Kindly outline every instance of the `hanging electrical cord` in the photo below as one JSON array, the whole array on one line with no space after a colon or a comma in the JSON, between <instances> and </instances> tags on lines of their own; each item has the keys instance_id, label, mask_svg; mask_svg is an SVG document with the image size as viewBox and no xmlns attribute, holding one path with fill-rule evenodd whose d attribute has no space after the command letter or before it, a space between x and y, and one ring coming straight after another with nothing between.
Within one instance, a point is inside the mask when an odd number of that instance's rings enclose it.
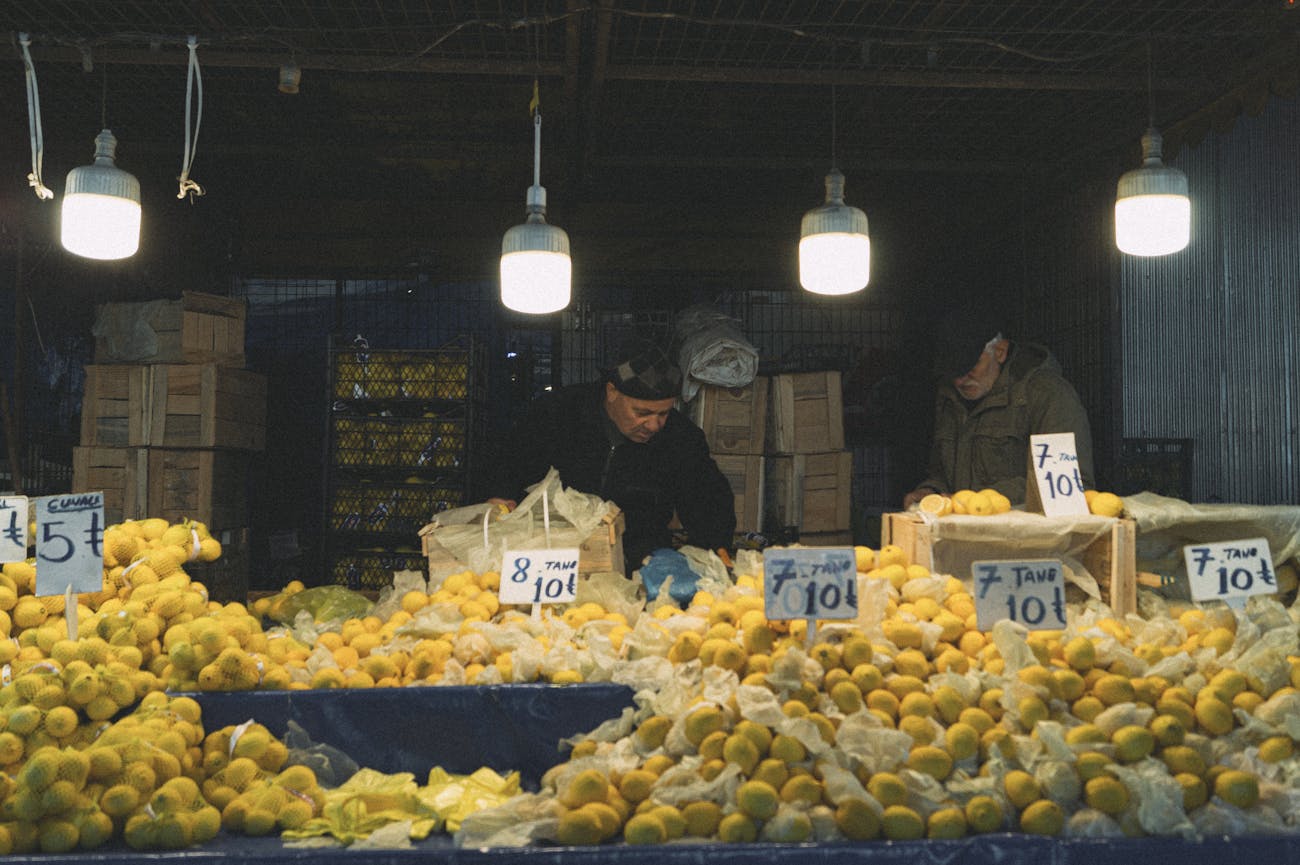
<instances>
[{"instance_id":1,"label":"hanging electrical cord","mask_svg":"<svg viewBox=\"0 0 1300 865\"><path fill-rule=\"evenodd\" d=\"M197 57L197 38L191 35L187 41L189 54L187 77L185 132L185 140L181 173L179 177L178 199L184 199L187 195L200 196L204 194L203 188L189 177L196 149L202 115L202 105L203 97L201 73ZM191 122L192 97L196 91L198 104L191 138Z\"/></svg>"},{"instance_id":2,"label":"hanging electrical cord","mask_svg":"<svg viewBox=\"0 0 1300 865\"><path fill-rule=\"evenodd\" d=\"M31 42L28 34L24 32L18 35L24 63L29 117L29 132L32 156L32 171L28 176L29 184L41 200L48 200L53 198L54 193L43 183L42 174L44 150L39 95L36 73L29 49Z\"/></svg>"}]
</instances>

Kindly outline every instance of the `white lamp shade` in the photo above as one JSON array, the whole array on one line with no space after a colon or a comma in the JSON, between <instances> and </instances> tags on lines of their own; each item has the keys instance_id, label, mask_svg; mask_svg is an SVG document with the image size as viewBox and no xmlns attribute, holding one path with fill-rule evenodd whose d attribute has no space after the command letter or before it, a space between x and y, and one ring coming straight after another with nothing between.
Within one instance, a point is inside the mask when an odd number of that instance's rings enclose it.
<instances>
[{"instance_id":1,"label":"white lamp shade","mask_svg":"<svg viewBox=\"0 0 1300 865\"><path fill-rule=\"evenodd\" d=\"M117 196L88 193L79 193L64 196L61 209L61 242L65 249L80 256L101 260L113 260L129 257L138 251L141 220L141 206L139 202Z\"/></svg>"},{"instance_id":2,"label":"white lamp shade","mask_svg":"<svg viewBox=\"0 0 1300 865\"><path fill-rule=\"evenodd\" d=\"M1116 245L1124 253L1139 256L1160 256L1180 251L1188 245L1190 238L1191 206L1187 195L1167 194L1153 194L1117 199L1115 206Z\"/></svg>"},{"instance_id":3,"label":"white lamp shade","mask_svg":"<svg viewBox=\"0 0 1300 865\"><path fill-rule=\"evenodd\" d=\"M570 301L572 268L571 258L567 253L546 251L525 250L502 254L500 261L501 299L505 307L518 312L536 314L551 313L565 308Z\"/></svg>"},{"instance_id":4,"label":"white lamp shade","mask_svg":"<svg viewBox=\"0 0 1300 865\"><path fill-rule=\"evenodd\" d=\"M132 255L138 250L141 221L140 184L133 175L114 166L116 140L110 130L104 128L95 139L96 149L94 163L74 168L67 175L61 213L61 243L68 251L85 257L102 260L121 259Z\"/></svg>"},{"instance_id":5,"label":"white lamp shade","mask_svg":"<svg viewBox=\"0 0 1300 865\"><path fill-rule=\"evenodd\" d=\"M811 292L826 295L843 295L861 290L868 284L870 273L870 240L867 234L839 232L804 235L799 243L799 271L801 287Z\"/></svg>"},{"instance_id":6,"label":"white lamp shade","mask_svg":"<svg viewBox=\"0 0 1300 865\"><path fill-rule=\"evenodd\" d=\"M1188 245L1190 238L1191 209L1186 174L1173 167L1164 165L1162 161L1162 136L1151 126L1142 137L1143 165L1124 173L1118 181L1115 208L1116 245L1124 253L1140 256L1160 256L1180 251Z\"/></svg>"}]
</instances>

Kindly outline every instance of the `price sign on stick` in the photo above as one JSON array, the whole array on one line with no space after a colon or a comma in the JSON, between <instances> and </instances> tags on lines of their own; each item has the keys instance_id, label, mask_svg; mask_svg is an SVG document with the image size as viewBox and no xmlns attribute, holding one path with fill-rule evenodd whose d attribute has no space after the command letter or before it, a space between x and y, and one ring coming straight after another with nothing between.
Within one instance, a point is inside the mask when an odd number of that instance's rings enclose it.
<instances>
[{"instance_id":1,"label":"price sign on stick","mask_svg":"<svg viewBox=\"0 0 1300 865\"><path fill-rule=\"evenodd\" d=\"M1066 627L1064 576L1061 562L1057 560L1026 560L1022 561L976 561L972 563L972 575L975 589L977 622L980 631L989 631L996 622L1004 619L1019 623L1031 630L1057 630Z\"/></svg>"},{"instance_id":2,"label":"price sign on stick","mask_svg":"<svg viewBox=\"0 0 1300 865\"><path fill-rule=\"evenodd\" d=\"M808 619L807 644L813 644L816 619L854 619L858 612L855 553L853 549L829 548L766 548L764 554L765 615L771 620Z\"/></svg>"},{"instance_id":3,"label":"price sign on stick","mask_svg":"<svg viewBox=\"0 0 1300 865\"><path fill-rule=\"evenodd\" d=\"M0 500L0 563L25 561L27 557L28 537L28 499L24 496L2 496Z\"/></svg>"},{"instance_id":4,"label":"price sign on stick","mask_svg":"<svg viewBox=\"0 0 1300 865\"><path fill-rule=\"evenodd\" d=\"M1027 484L1027 510L1039 511L1048 516L1085 515L1089 513L1073 433L1055 433L1030 436L1030 461L1031 475Z\"/></svg>"},{"instance_id":5,"label":"price sign on stick","mask_svg":"<svg viewBox=\"0 0 1300 865\"><path fill-rule=\"evenodd\" d=\"M103 492L90 492L38 498L36 502L36 553L37 563L36 596L63 594L69 586L77 593L100 591L103 587L103 560L102 539L104 527Z\"/></svg>"},{"instance_id":6,"label":"price sign on stick","mask_svg":"<svg viewBox=\"0 0 1300 865\"><path fill-rule=\"evenodd\" d=\"M506 550L504 554L498 596L501 604L545 604L568 603L575 599L579 557L579 548Z\"/></svg>"},{"instance_id":7,"label":"price sign on stick","mask_svg":"<svg viewBox=\"0 0 1300 865\"><path fill-rule=\"evenodd\" d=\"M1252 595L1277 592L1277 581L1272 566L1272 557L1267 538L1250 539L1197 545L1188 545L1183 548L1192 599L1197 601L1222 600L1237 606L1243 605L1246 598Z\"/></svg>"}]
</instances>

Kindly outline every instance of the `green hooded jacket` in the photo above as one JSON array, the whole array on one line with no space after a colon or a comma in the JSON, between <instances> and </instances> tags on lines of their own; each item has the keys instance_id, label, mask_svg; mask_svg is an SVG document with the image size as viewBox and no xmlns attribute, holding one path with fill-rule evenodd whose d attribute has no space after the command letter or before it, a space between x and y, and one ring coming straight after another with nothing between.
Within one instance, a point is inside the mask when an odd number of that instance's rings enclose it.
<instances>
[{"instance_id":1,"label":"green hooded jacket","mask_svg":"<svg viewBox=\"0 0 1300 865\"><path fill-rule=\"evenodd\" d=\"M1016 504L1025 502L1029 439L1034 434L1074 432L1080 472L1086 488L1094 488L1092 440L1087 415L1074 388L1064 379L1058 362L1043 345L1013 342L1010 354L990 392L976 404L966 403L949 380L942 383L936 397L934 433L927 478L918 485L947 494L963 489L996 489Z\"/></svg>"}]
</instances>

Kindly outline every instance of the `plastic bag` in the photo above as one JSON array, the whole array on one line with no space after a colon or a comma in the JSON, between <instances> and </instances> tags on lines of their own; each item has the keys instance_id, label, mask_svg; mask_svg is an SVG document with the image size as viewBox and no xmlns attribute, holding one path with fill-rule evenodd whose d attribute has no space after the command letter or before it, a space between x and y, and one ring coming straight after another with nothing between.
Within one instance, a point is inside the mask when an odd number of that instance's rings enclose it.
<instances>
[{"instance_id":1,"label":"plastic bag","mask_svg":"<svg viewBox=\"0 0 1300 865\"><path fill-rule=\"evenodd\" d=\"M674 322L672 349L682 373L682 399L687 402L694 397L703 383L726 387L743 387L753 381L758 365L758 350L744 337L738 326L739 322L711 306L700 304L681 310Z\"/></svg>"},{"instance_id":2,"label":"plastic bag","mask_svg":"<svg viewBox=\"0 0 1300 865\"><path fill-rule=\"evenodd\" d=\"M306 730L291 718L287 723L287 730L282 741L289 750L287 765L304 765L312 769L322 787L336 787L354 775L360 769L359 764L343 751L331 745L314 742Z\"/></svg>"},{"instance_id":3,"label":"plastic bag","mask_svg":"<svg viewBox=\"0 0 1300 865\"><path fill-rule=\"evenodd\" d=\"M676 550L669 548L660 548L653 551L649 559L638 571L642 583L645 588L647 599L653 601L659 598L660 592L666 580L670 580L668 587L668 594L678 605L685 606L694 597L699 576L686 556Z\"/></svg>"},{"instance_id":4,"label":"plastic bag","mask_svg":"<svg viewBox=\"0 0 1300 865\"><path fill-rule=\"evenodd\" d=\"M315 622L322 622L365 617L372 608L372 602L363 595L339 585L326 585L306 589L292 595L276 608L275 616L277 620L287 624L292 623L300 611L308 611Z\"/></svg>"}]
</instances>

